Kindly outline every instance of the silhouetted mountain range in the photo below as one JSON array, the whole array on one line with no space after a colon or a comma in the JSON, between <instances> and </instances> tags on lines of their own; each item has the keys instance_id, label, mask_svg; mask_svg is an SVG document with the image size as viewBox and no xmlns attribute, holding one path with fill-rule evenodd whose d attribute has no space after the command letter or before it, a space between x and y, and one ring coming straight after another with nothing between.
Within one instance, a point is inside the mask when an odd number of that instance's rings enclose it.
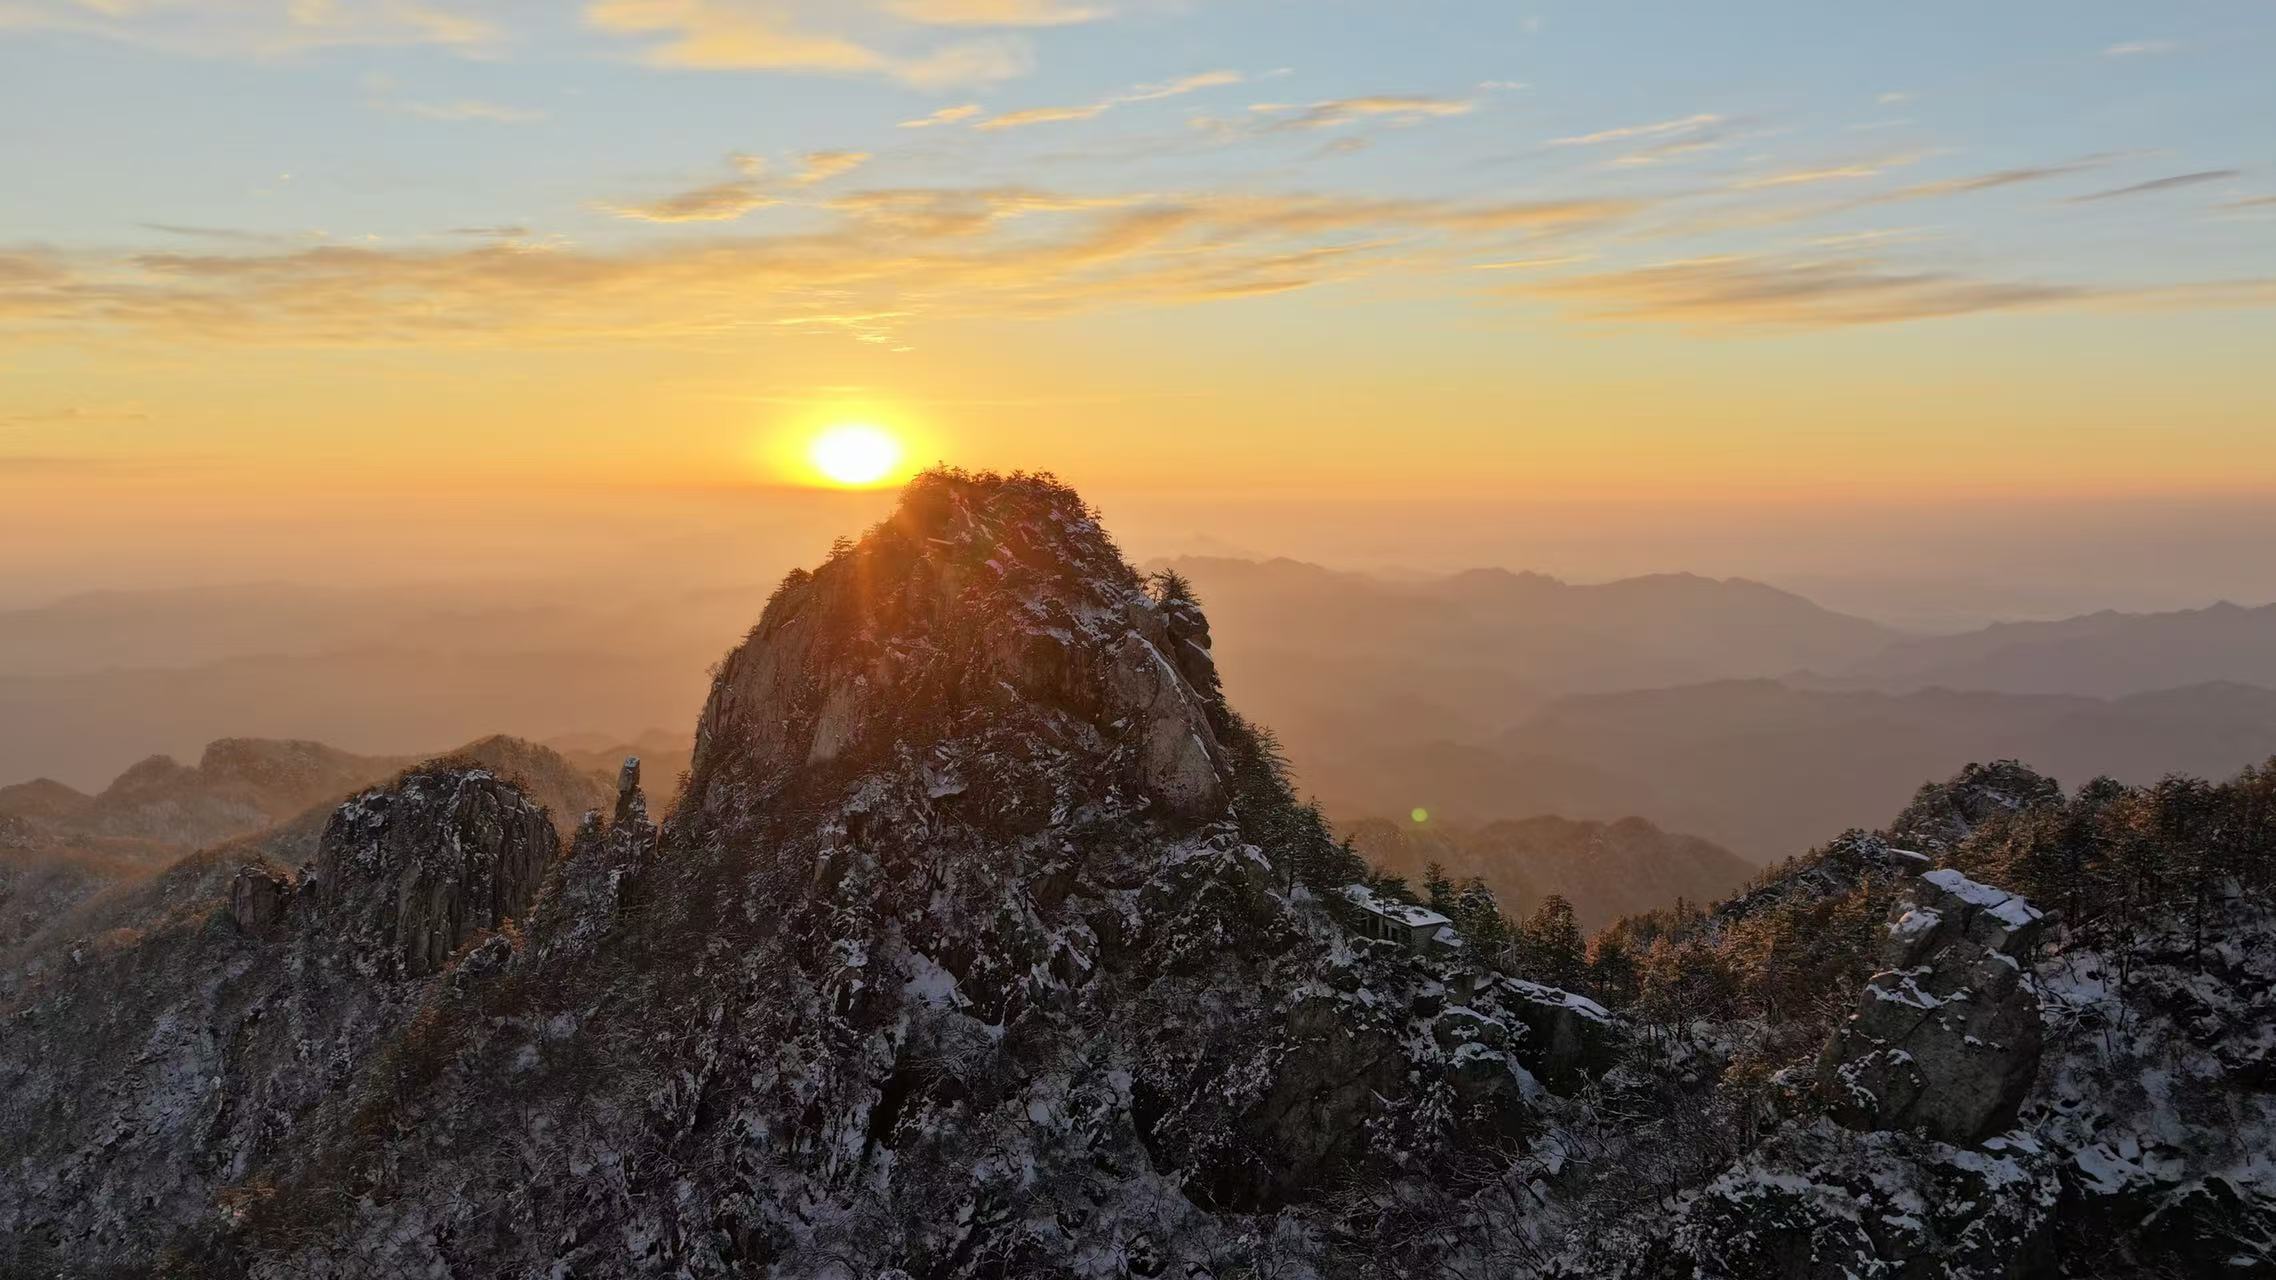
<instances>
[{"instance_id":1,"label":"silhouetted mountain range","mask_svg":"<svg viewBox=\"0 0 2276 1280\"><path fill-rule=\"evenodd\" d=\"M2276 604L2250 609L2224 602L2203 609L2145 614L2106 611L2060 621L2004 623L1957 635L1900 640L1874 655L1833 670L1831 682L1899 690L1933 687L2025 693L2069 693L2113 697L2206 682L2230 682L2276 687Z\"/></svg>"},{"instance_id":2,"label":"silhouetted mountain range","mask_svg":"<svg viewBox=\"0 0 2276 1280\"><path fill-rule=\"evenodd\" d=\"M1755 861L1783 858L1830 830L1868 824L1903 802L1920 777L1946 775L1973 760L2016 754L2073 784L2101 773L2140 783L2173 771L2222 775L2276 750L2276 696L2251 681L2276 682L2276 607L2146 615L2102 614L2061 623L2019 624L1948 637L1907 637L1756 583L1665 574L1584 588L1535 575L1480 572L1396 582L1291 562L1189 557L1167 563L1189 578L1217 620L1219 662L1285 744L1303 787L1341 821L1404 815L1417 806L1467 826L1543 814L1610 820L1634 815L1719 842Z\"/></svg>"}]
</instances>

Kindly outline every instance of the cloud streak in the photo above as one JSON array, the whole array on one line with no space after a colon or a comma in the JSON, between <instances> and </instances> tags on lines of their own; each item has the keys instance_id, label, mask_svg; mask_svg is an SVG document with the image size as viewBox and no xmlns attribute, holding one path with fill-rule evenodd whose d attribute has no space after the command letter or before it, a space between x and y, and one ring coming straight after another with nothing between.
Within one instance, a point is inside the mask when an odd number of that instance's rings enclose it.
<instances>
[{"instance_id":1,"label":"cloud streak","mask_svg":"<svg viewBox=\"0 0 2276 1280\"><path fill-rule=\"evenodd\" d=\"M2237 169L2218 169L2172 175L2138 183L2072 197L2068 203L2090 203L2161 192L2231 179L2241 175Z\"/></svg>"},{"instance_id":2,"label":"cloud streak","mask_svg":"<svg viewBox=\"0 0 2276 1280\"><path fill-rule=\"evenodd\" d=\"M1517 293L1554 301L1591 318L1674 324L1700 328L1768 328L1809 329L1880 324L1989 311L2015 310L2085 300L2091 292L2071 286L1975 279L1951 273L1900 269L1870 258L1802 258L1759 255L1723 255L1577 276L1521 286Z\"/></svg>"},{"instance_id":3,"label":"cloud streak","mask_svg":"<svg viewBox=\"0 0 2276 1280\"><path fill-rule=\"evenodd\" d=\"M1919 183L1860 200L1862 204L1883 204L1950 197L2070 176L2102 167L2108 162L2106 157L2090 157L2081 160L2055 165L2010 168Z\"/></svg>"},{"instance_id":4,"label":"cloud streak","mask_svg":"<svg viewBox=\"0 0 2276 1280\"><path fill-rule=\"evenodd\" d=\"M1733 190L1766 190L1865 179L1878 176L1889 169L1914 163L1920 157L1910 154L1876 159L1780 171L1738 180L1732 183Z\"/></svg>"},{"instance_id":5,"label":"cloud streak","mask_svg":"<svg viewBox=\"0 0 2276 1280\"><path fill-rule=\"evenodd\" d=\"M1644 124L1617 127L1584 134L1551 139L1550 145L1560 147L1581 147L1698 132L1725 123L1725 118L1715 114L1701 113Z\"/></svg>"},{"instance_id":6,"label":"cloud streak","mask_svg":"<svg viewBox=\"0 0 2276 1280\"><path fill-rule=\"evenodd\" d=\"M1236 85L1244 82L1245 77L1237 71L1216 70L1191 75L1162 83L1142 85L1084 104L1039 107L1017 110L975 121L972 127L985 133L1048 124L1095 119L1120 106L1161 100L1217 87ZM904 127L922 127L964 118L960 115L944 121L941 112L920 121L904 122Z\"/></svg>"}]
</instances>

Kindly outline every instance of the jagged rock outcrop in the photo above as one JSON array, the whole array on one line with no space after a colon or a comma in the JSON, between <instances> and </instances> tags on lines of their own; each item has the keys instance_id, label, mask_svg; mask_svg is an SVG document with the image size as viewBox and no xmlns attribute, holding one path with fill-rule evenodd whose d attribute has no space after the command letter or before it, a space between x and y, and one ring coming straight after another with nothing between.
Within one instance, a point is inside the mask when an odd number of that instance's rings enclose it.
<instances>
[{"instance_id":1,"label":"jagged rock outcrop","mask_svg":"<svg viewBox=\"0 0 2276 1280\"><path fill-rule=\"evenodd\" d=\"M2012 759L1987 764L1972 763L1946 782L1924 785L1888 828L1888 837L1902 846L1932 854L1944 854L1958 847L1976 830L1994 818L2062 802L2058 783Z\"/></svg>"},{"instance_id":2,"label":"jagged rock outcrop","mask_svg":"<svg viewBox=\"0 0 2276 1280\"><path fill-rule=\"evenodd\" d=\"M288 877L266 866L250 864L240 868L231 886L229 904L231 917L241 931L255 937L268 937L282 923L295 886Z\"/></svg>"},{"instance_id":3,"label":"jagged rock outcrop","mask_svg":"<svg viewBox=\"0 0 2276 1280\"><path fill-rule=\"evenodd\" d=\"M555 866L537 905L532 933L538 940L540 963L548 965L575 963L574 957L591 954L603 936L616 926L626 890L654 851L660 833L649 817L638 757L626 757L620 769L612 819L604 823L598 810L585 813L566 857Z\"/></svg>"},{"instance_id":4,"label":"jagged rock outcrop","mask_svg":"<svg viewBox=\"0 0 2276 1280\"><path fill-rule=\"evenodd\" d=\"M114 924L16 972L0 1007L0 1273L143 1274L162 1260L191 1276L237 1269L222 1231L226 1210L274 1193L266 1177L295 1177L401 1079L407 1032L437 997L436 972L463 948L478 963L506 918L523 910L557 843L545 814L486 771L431 766L357 798L333 817L306 878L298 882L245 846L190 857L112 904Z\"/></svg>"},{"instance_id":5,"label":"jagged rock outcrop","mask_svg":"<svg viewBox=\"0 0 2276 1280\"><path fill-rule=\"evenodd\" d=\"M339 808L326 828L308 885L312 909L327 923L330 943L360 972L386 978L418 978L441 970L467 938L528 914L541 880L560 850L550 819L510 784L485 771L440 767L415 769L391 787L366 792Z\"/></svg>"},{"instance_id":6,"label":"jagged rock outcrop","mask_svg":"<svg viewBox=\"0 0 2276 1280\"><path fill-rule=\"evenodd\" d=\"M2030 974L2046 917L2019 896L1971 880L1951 869L1923 873L1888 924L1881 969L1866 985L1857 1011L1829 1041L1819 1063L1819 1085L1837 1118L1855 1127L1917 1132L1946 1142L1969 1145L2011 1125L2039 1070L2042 1013Z\"/></svg>"},{"instance_id":7,"label":"jagged rock outcrop","mask_svg":"<svg viewBox=\"0 0 2276 1280\"><path fill-rule=\"evenodd\" d=\"M1956 1151L1929 1140L1891 1132L1853 1135L1822 1122L1783 1129L1699 1191L1644 1274L1659 1277L1745 1277L1749 1280L1848 1280L1868 1276L2018 1280L2043 1274L2062 1191L2058 1162L2044 1146L2026 1137L1990 1140L1982 1151Z\"/></svg>"},{"instance_id":8,"label":"jagged rock outcrop","mask_svg":"<svg viewBox=\"0 0 2276 1280\"><path fill-rule=\"evenodd\" d=\"M1745 899L1699 919L1725 955L1810 949L1851 928L1845 912L1868 919L1855 958L1878 960L1851 1019L1805 1040L1814 1019L1759 1013L1694 1030L1660 1073L1659 1107L1740 1150L1729 1162L1713 1142L1673 1145L1721 1167L1678 1199L1664 1225L1625 1210L1636 1183L1598 1173L1607 1197L1568 1211L1575 1226L1561 1272L1682 1280L1750 1276L1845 1280L1868 1276L2011 1280L2096 1276L2257 1275L2276 1271L2276 1031L2276 912L2267 889L2276 771L2250 771L2218 789L2181 779L2138 791L2096 781L2067 802L2040 776L2012 763L1970 770L1921 794L1968 826L1924 831L1918 803L1891 827L1912 849L1858 832L1780 870ZM1591 1168L1667 1170L1668 1150L1650 1128L1620 1130ZM2003 872L2067 894L2087 919L2066 923L1987 881ZM1554 1142L1580 1144L1603 1113L1561 1101L1547 1107ZM2151 865L2188 877L2165 885L2139 871ZM1726 1062L1715 1089L1694 1088Z\"/></svg>"}]
</instances>

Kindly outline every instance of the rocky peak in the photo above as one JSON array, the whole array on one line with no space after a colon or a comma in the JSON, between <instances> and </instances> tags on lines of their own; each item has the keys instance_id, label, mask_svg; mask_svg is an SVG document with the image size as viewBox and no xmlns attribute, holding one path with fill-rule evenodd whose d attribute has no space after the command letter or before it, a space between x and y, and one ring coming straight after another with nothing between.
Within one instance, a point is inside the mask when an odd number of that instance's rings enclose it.
<instances>
[{"instance_id":1,"label":"rocky peak","mask_svg":"<svg viewBox=\"0 0 2276 1280\"><path fill-rule=\"evenodd\" d=\"M699 726L690 796L714 819L775 794L800 770L985 737L1063 753L1103 791L1117 787L1163 813L1194 822L1224 813L1226 764L1216 722L1221 708L1207 656L1207 624L1190 598L1166 604L1147 591L1077 494L1047 477L933 472L914 480L894 514L811 573L797 572L785 581L746 642L725 659Z\"/></svg>"},{"instance_id":2,"label":"rocky peak","mask_svg":"<svg viewBox=\"0 0 2276 1280\"><path fill-rule=\"evenodd\" d=\"M621 826L647 822L647 808L644 794L641 788L641 762L638 756L628 756L624 761L619 774L616 803L612 825Z\"/></svg>"},{"instance_id":3,"label":"rocky peak","mask_svg":"<svg viewBox=\"0 0 2276 1280\"><path fill-rule=\"evenodd\" d=\"M559 852L559 840L546 814L512 786L487 771L438 765L412 770L391 787L364 792L337 809L324 831L312 877L318 910L331 921L331 938L349 949L359 970L378 976L416 978L438 971L471 935L526 916L544 876Z\"/></svg>"},{"instance_id":4,"label":"rocky peak","mask_svg":"<svg viewBox=\"0 0 2276 1280\"><path fill-rule=\"evenodd\" d=\"M1947 782L1924 785L1887 831L1890 838L1907 847L1940 855L1958 847L1980 826L2002 815L2062 802L2058 783L2012 759L1987 764L1971 763Z\"/></svg>"}]
</instances>

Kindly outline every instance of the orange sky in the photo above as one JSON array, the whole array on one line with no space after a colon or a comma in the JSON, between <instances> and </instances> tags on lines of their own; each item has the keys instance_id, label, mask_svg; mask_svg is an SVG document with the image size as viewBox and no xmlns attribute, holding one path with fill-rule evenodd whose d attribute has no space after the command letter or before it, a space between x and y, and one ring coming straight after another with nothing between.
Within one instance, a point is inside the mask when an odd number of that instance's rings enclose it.
<instances>
[{"instance_id":1,"label":"orange sky","mask_svg":"<svg viewBox=\"0 0 2276 1280\"><path fill-rule=\"evenodd\" d=\"M402 577L432 565L426 548L500 539L498 513L775 501L819 430L858 419L899 432L915 460L1058 471L1112 510L1169 511L1144 537L1223 536L1267 553L1333 547L1327 535L1281 541L1237 506L1268 501L1326 522L1341 503L1420 501L1376 560L1511 556L1582 574L1640 565L1773 572L1780 540L1748 533L1766 506L1836 518L1847 505L2276 499L2276 179L2265 167L2276 22L2201 12L2149 16L2126 4L2024 4L1978 15L1965 41L1932 15L1773 5L1727 15L1666 5L1650 21L1448 0L1423 24L1409 7L1339 3L1334 24L1276 5L935 7L783 0L757 28L735 4L504 6L477 22L407 21L402 5L0 4L0 110L44 125L4 135L0 232L0 598L154 577L153 565L193 557L203 577L278 571L277 531ZM1731 536L1633 551L1631 512L1658 504ZM1512 513L1556 508L1564 523L1547 543ZM1471 533L1486 518L1513 522L1499 543Z\"/></svg>"}]
</instances>

